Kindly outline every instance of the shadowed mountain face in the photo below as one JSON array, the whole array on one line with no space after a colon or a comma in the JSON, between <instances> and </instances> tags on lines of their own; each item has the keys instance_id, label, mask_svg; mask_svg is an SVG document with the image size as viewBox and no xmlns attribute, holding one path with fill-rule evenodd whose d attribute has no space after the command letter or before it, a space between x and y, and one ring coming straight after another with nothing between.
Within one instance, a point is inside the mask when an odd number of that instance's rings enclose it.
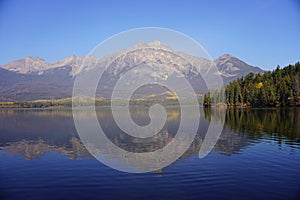
<instances>
[{"instance_id":1,"label":"shadowed mountain face","mask_svg":"<svg viewBox=\"0 0 300 200\"><path fill-rule=\"evenodd\" d=\"M260 68L251 66L240 60L227 54L213 61L193 56L183 53L175 52L169 47L158 41L145 44L141 43L112 55L99 59L91 56L81 57L71 56L55 63L48 63L42 59L34 57L29 57L6 64L2 65L0 69L0 101L24 101L40 99L53 99L71 97L72 95L73 84L76 77L83 70L90 70L94 68L103 68L108 67L99 84L97 96L109 98L112 90L118 80L122 75L131 70L139 71L139 67L143 67L147 66L148 73L153 79L164 80L172 76L183 76L190 82L197 94L208 92L206 86L201 74L214 65L218 68L220 77L221 76L225 84L250 72L259 73L264 72ZM165 91L158 87L151 90L151 93L161 93ZM142 95L143 97L148 89L144 87Z\"/></svg>"},{"instance_id":2,"label":"shadowed mountain face","mask_svg":"<svg viewBox=\"0 0 300 200\"><path fill-rule=\"evenodd\" d=\"M71 68L68 66L65 66L46 70L42 75L34 74L22 74L9 71L4 69L0 69L0 101L26 101L40 99L48 99L70 97L72 90L74 78L69 75Z\"/></svg>"}]
</instances>

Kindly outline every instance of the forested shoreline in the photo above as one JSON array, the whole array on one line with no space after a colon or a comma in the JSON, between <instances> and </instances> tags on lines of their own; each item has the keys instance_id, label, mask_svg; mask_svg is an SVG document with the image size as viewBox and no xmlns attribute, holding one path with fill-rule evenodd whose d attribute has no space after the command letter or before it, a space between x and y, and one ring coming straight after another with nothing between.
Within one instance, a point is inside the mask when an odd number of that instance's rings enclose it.
<instances>
[{"instance_id":1,"label":"forested shoreline","mask_svg":"<svg viewBox=\"0 0 300 200\"><path fill-rule=\"evenodd\" d=\"M224 103L229 106L238 107L277 107L296 106L300 106L299 90L300 74L300 63L298 62L293 65L289 65L281 69L278 65L274 71L268 71L262 74L257 74L251 73L232 82L225 86L221 91L209 93L205 94L203 104L206 108L213 105L218 105Z\"/></svg>"}]
</instances>

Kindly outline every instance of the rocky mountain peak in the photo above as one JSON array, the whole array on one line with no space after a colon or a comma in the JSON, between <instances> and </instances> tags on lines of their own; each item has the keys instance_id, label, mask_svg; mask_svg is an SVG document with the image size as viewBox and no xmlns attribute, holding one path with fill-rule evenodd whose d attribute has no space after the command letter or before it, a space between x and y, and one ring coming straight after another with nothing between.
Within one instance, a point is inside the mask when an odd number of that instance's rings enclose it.
<instances>
[{"instance_id":1,"label":"rocky mountain peak","mask_svg":"<svg viewBox=\"0 0 300 200\"><path fill-rule=\"evenodd\" d=\"M28 56L22 59L19 60L25 60L27 62L45 62L45 60L39 57L36 57Z\"/></svg>"},{"instance_id":2,"label":"rocky mountain peak","mask_svg":"<svg viewBox=\"0 0 300 200\"><path fill-rule=\"evenodd\" d=\"M232 81L235 77L244 76L250 72L257 73L261 73L264 71L263 70L257 67L254 67L235 57L229 54L225 54L214 60L214 61L220 72L224 77L231 77Z\"/></svg>"},{"instance_id":3,"label":"rocky mountain peak","mask_svg":"<svg viewBox=\"0 0 300 200\"><path fill-rule=\"evenodd\" d=\"M154 40L156 41L153 41L146 44L151 47L155 47L165 49L171 50L172 52L172 48L170 47L166 44L165 44L158 40Z\"/></svg>"},{"instance_id":4,"label":"rocky mountain peak","mask_svg":"<svg viewBox=\"0 0 300 200\"><path fill-rule=\"evenodd\" d=\"M235 57L229 54L224 54L222 55L217 59L222 60L226 60L230 59L235 58Z\"/></svg>"},{"instance_id":5,"label":"rocky mountain peak","mask_svg":"<svg viewBox=\"0 0 300 200\"><path fill-rule=\"evenodd\" d=\"M239 59L236 57L229 54L224 54L222 55L216 59L215 58L215 62L229 62L236 61L240 61L244 63L244 62Z\"/></svg>"},{"instance_id":6,"label":"rocky mountain peak","mask_svg":"<svg viewBox=\"0 0 300 200\"><path fill-rule=\"evenodd\" d=\"M155 48L162 49L170 51L173 51L172 48L162 42L158 40L154 40L156 41L152 41L147 43L139 43L135 45L134 46L127 49L126 50L138 49L145 48L151 48L149 47Z\"/></svg>"},{"instance_id":7,"label":"rocky mountain peak","mask_svg":"<svg viewBox=\"0 0 300 200\"><path fill-rule=\"evenodd\" d=\"M3 65L0 67L8 70L24 74L30 73L38 71L38 69L46 69L47 65L47 62L44 60L38 57L33 57L29 56L22 59L20 59Z\"/></svg>"}]
</instances>

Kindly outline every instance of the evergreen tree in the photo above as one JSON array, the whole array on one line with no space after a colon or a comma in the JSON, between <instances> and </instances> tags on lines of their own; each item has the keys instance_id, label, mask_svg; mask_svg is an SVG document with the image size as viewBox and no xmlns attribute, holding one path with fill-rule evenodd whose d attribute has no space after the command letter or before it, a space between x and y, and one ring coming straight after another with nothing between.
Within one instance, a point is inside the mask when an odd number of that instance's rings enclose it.
<instances>
[{"instance_id":1,"label":"evergreen tree","mask_svg":"<svg viewBox=\"0 0 300 200\"><path fill-rule=\"evenodd\" d=\"M230 83L222 89L222 92L218 94L214 92L211 98L209 93L204 96L204 105L209 107L212 103L225 102L230 106L245 105L243 104L254 106L252 107L275 106L281 106L300 105L299 101L300 85L299 87L300 77L300 63L298 62L293 65L289 65L281 70L279 65L274 71L270 72L266 72L263 74L258 74L250 73L244 77L242 77ZM222 95L225 94L225 97Z\"/></svg>"}]
</instances>

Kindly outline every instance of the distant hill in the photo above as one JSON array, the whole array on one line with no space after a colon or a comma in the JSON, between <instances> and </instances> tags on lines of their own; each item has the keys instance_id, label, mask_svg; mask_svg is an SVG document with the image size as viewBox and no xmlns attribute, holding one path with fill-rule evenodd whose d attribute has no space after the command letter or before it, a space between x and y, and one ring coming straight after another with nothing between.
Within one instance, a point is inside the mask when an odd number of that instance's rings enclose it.
<instances>
[{"instance_id":1,"label":"distant hill","mask_svg":"<svg viewBox=\"0 0 300 200\"><path fill-rule=\"evenodd\" d=\"M141 43L129 48L108 56L99 59L91 56L79 57L73 55L55 63L49 63L42 59L37 57L28 57L15 61L0 66L0 101L27 101L39 99L54 99L72 97L73 82L80 71L81 66L84 62L88 62L90 68L97 67L104 67L114 59L116 55L125 54L111 64L104 75L104 80L98 91L98 96L109 98L113 87L120 76L135 67L143 65L149 65L154 72L152 75L159 79L166 79L175 74L183 74L190 82L197 93L205 93L206 89L200 74L201 70L205 70L213 64L217 66L225 84L249 73L249 72L260 73L264 72L261 68L251 66L233 56L226 54L213 61L193 56L180 52L175 52L168 46L158 41L148 43ZM156 93L160 94L165 91L159 87L152 87L152 93ZM144 88L141 93L143 95L148 90ZM178 54L186 59L178 59ZM188 63L186 60L193 61Z\"/></svg>"}]
</instances>

